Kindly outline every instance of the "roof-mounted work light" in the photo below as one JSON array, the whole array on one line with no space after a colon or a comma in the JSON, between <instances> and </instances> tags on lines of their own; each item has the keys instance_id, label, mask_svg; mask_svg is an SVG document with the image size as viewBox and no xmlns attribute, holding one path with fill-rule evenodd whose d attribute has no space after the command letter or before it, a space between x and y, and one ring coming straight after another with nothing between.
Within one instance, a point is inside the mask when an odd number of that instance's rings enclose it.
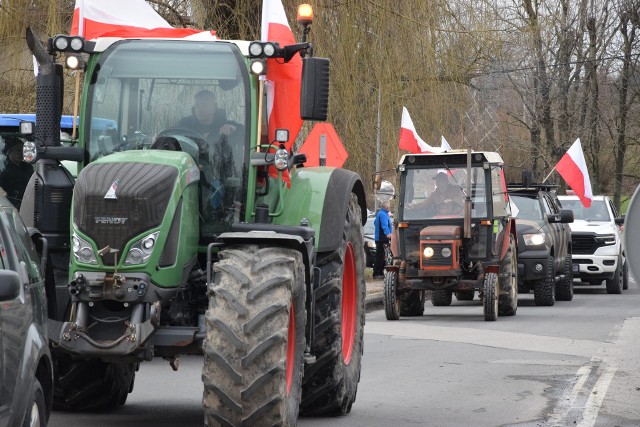
<instances>
[{"instance_id":1,"label":"roof-mounted work light","mask_svg":"<svg viewBox=\"0 0 640 427\"><path fill-rule=\"evenodd\" d=\"M78 53L87 52L87 43L83 37L79 36L74 36L58 35L49 40L49 49L50 53L57 52L67 52Z\"/></svg>"}]
</instances>

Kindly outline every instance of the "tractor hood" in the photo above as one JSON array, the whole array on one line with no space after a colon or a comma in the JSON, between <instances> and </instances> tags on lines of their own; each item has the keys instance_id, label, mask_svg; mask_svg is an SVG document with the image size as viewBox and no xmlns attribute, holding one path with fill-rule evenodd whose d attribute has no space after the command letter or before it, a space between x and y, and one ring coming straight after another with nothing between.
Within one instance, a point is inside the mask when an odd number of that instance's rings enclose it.
<instances>
[{"instance_id":1,"label":"tractor hood","mask_svg":"<svg viewBox=\"0 0 640 427\"><path fill-rule=\"evenodd\" d=\"M74 190L73 215L74 228L93 240L99 249L108 246L122 253L127 243L134 237L146 231L160 226L171 201L175 204L186 186L199 180L199 171L192 158L186 153L155 150L145 150L118 153L103 157L84 168L78 176ZM105 265L114 265L115 260L112 254L107 254L102 257Z\"/></svg>"}]
</instances>

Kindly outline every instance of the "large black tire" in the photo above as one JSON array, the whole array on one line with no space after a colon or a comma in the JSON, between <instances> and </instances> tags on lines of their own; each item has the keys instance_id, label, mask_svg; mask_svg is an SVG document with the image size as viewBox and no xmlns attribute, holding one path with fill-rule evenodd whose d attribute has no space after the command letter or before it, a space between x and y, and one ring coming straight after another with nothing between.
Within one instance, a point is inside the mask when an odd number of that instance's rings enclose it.
<instances>
[{"instance_id":1,"label":"large black tire","mask_svg":"<svg viewBox=\"0 0 640 427\"><path fill-rule=\"evenodd\" d=\"M628 290L629 284L629 269L628 264L625 259L625 261L623 267L623 290Z\"/></svg>"},{"instance_id":2,"label":"large black tire","mask_svg":"<svg viewBox=\"0 0 640 427\"><path fill-rule=\"evenodd\" d=\"M511 235L509 242L509 246L505 255L500 265L499 274L499 287L498 314L501 316L512 316L516 315L518 304L518 298L517 255L514 238Z\"/></svg>"},{"instance_id":3,"label":"large black tire","mask_svg":"<svg viewBox=\"0 0 640 427\"><path fill-rule=\"evenodd\" d=\"M459 301L470 301L474 300L475 295L475 291L459 291L455 292L456 299Z\"/></svg>"},{"instance_id":4,"label":"large black tire","mask_svg":"<svg viewBox=\"0 0 640 427\"><path fill-rule=\"evenodd\" d=\"M22 425L22 427L46 426L48 418L47 413L47 407L43 390L38 380L34 378L30 402L27 408Z\"/></svg>"},{"instance_id":5,"label":"large black tire","mask_svg":"<svg viewBox=\"0 0 640 427\"><path fill-rule=\"evenodd\" d=\"M613 278L606 280L606 289L608 294L621 294L623 286L623 272L622 261L618 258L618 262Z\"/></svg>"},{"instance_id":6,"label":"large black tire","mask_svg":"<svg viewBox=\"0 0 640 427\"><path fill-rule=\"evenodd\" d=\"M498 277L496 273L487 273L484 280L483 303L484 321L493 321L497 320L498 314Z\"/></svg>"},{"instance_id":7,"label":"large black tire","mask_svg":"<svg viewBox=\"0 0 640 427\"><path fill-rule=\"evenodd\" d=\"M574 295L573 282L573 276L571 256L569 254L565 260L563 271L564 277L556 283L556 301L571 301Z\"/></svg>"},{"instance_id":8,"label":"large black tire","mask_svg":"<svg viewBox=\"0 0 640 427\"><path fill-rule=\"evenodd\" d=\"M214 265L214 281L209 287L209 305L205 318L207 334L204 346L204 363L202 378L204 384L203 403L205 411L205 422L207 426L274 425L292 426L296 424L301 396L301 383L305 343L305 273L301 253L292 249L251 245L237 245L220 252L221 261Z\"/></svg>"},{"instance_id":9,"label":"large black tire","mask_svg":"<svg viewBox=\"0 0 640 427\"><path fill-rule=\"evenodd\" d=\"M57 410L80 411L108 411L124 405L129 394L133 389L137 363L131 362L107 362L97 359L88 359L73 360L67 354L54 354L54 373L55 377L54 386L53 409Z\"/></svg>"},{"instance_id":10,"label":"large black tire","mask_svg":"<svg viewBox=\"0 0 640 427\"><path fill-rule=\"evenodd\" d=\"M387 320L398 320L400 316L400 300L397 295L397 281L398 273L395 271L388 271L384 279L384 301L385 315Z\"/></svg>"},{"instance_id":11,"label":"large black tire","mask_svg":"<svg viewBox=\"0 0 640 427\"><path fill-rule=\"evenodd\" d=\"M537 306L553 306L555 303L555 279L554 258L550 256L547 262L546 276L544 279L537 282L534 287L534 301Z\"/></svg>"},{"instance_id":12,"label":"large black tire","mask_svg":"<svg viewBox=\"0 0 640 427\"><path fill-rule=\"evenodd\" d=\"M452 302L452 291L446 290L433 290L431 296L431 301L433 306L450 306Z\"/></svg>"},{"instance_id":13,"label":"large black tire","mask_svg":"<svg viewBox=\"0 0 640 427\"><path fill-rule=\"evenodd\" d=\"M316 308L315 313L315 338L311 345L311 353L316 356L316 362L305 367L301 409L302 415L341 415L349 413L355 400L360 376L365 316L365 302L366 290L364 276L364 259L362 235L361 210L356 196L352 193L343 229L342 240L338 248L334 252L317 254L317 265L320 270L320 284L315 293Z\"/></svg>"},{"instance_id":14,"label":"large black tire","mask_svg":"<svg viewBox=\"0 0 640 427\"><path fill-rule=\"evenodd\" d=\"M416 316L422 316L424 312L425 302L424 295L424 291L416 290L408 290L399 295L400 303L400 315L409 317Z\"/></svg>"}]
</instances>

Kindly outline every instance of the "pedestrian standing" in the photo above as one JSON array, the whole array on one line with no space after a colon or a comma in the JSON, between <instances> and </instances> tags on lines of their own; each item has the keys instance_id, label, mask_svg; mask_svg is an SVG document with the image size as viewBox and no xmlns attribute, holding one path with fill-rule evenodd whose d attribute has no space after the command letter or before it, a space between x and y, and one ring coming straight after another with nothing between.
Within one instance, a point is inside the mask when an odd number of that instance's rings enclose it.
<instances>
[{"instance_id":1,"label":"pedestrian standing","mask_svg":"<svg viewBox=\"0 0 640 427\"><path fill-rule=\"evenodd\" d=\"M392 229L392 223L389 215L390 205L390 201L383 201L381 207L376 215L374 223L375 232L374 233L374 238L376 246L376 258L373 269L373 279L380 279L384 277L385 251L384 244L388 244L391 237Z\"/></svg>"}]
</instances>

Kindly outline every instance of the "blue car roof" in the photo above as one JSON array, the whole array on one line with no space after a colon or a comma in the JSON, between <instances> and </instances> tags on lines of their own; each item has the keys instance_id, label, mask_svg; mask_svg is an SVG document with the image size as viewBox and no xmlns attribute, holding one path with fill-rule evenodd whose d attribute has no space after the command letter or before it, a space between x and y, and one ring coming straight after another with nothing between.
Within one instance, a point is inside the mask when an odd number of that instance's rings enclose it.
<instances>
[{"instance_id":1,"label":"blue car roof","mask_svg":"<svg viewBox=\"0 0 640 427\"><path fill-rule=\"evenodd\" d=\"M30 114L0 114L0 127L18 127L21 121L25 121L36 122L36 115L32 113ZM94 118L92 122L95 129L102 130L110 127L117 128L117 124L114 120L99 118ZM62 115L60 125L62 129L71 129L73 126L73 116L69 115ZM76 126L80 127L80 117L77 117Z\"/></svg>"}]
</instances>

